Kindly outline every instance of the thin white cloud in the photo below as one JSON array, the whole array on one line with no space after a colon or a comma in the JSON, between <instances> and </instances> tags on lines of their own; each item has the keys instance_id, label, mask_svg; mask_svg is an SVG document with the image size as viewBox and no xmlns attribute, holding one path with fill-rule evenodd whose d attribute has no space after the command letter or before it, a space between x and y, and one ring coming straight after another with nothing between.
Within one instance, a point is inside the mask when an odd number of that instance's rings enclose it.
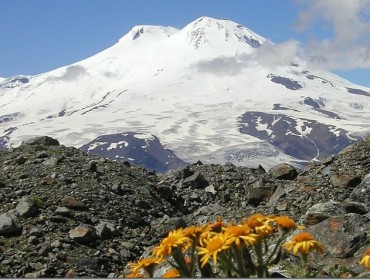
<instances>
[{"instance_id":1,"label":"thin white cloud","mask_svg":"<svg viewBox=\"0 0 370 280\"><path fill-rule=\"evenodd\" d=\"M297 55L300 51L300 43L294 40L290 40L279 44L274 44L267 41L250 54L245 54L229 57L224 56L215 58L210 60L203 60L193 65L196 70L200 72L221 76L227 75L234 76L240 74L246 67L255 67L256 64L268 67L268 68L272 69L276 67L289 65L292 63L297 62Z\"/></svg>"},{"instance_id":2,"label":"thin white cloud","mask_svg":"<svg viewBox=\"0 0 370 280\"><path fill-rule=\"evenodd\" d=\"M248 63L247 64L248 57L243 55L244 56L230 57L222 56L214 59L208 60L204 60L200 61L193 66L198 72L208 73L220 76L229 75L233 76L239 74L243 69L243 68L247 67Z\"/></svg>"},{"instance_id":3,"label":"thin white cloud","mask_svg":"<svg viewBox=\"0 0 370 280\"><path fill-rule=\"evenodd\" d=\"M260 64L272 68L276 66L282 66L289 65L292 63L296 62L298 56L300 52L301 46L300 42L293 40L289 40L278 44L274 44L269 42L266 42L258 48L254 55L255 60Z\"/></svg>"},{"instance_id":4,"label":"thin white cloud","mask_svg":"<svg viewBox=\"0 0 370 280\"><path fill-rule=\"evenodd\" d=\"M66 68L64 73L61 76L57 77L51 77L50 79L57 81L72 81L77 79L83 76L87 73L85 68L79 65L73 65Z\"/></svg>"},{"instance_id":5,"label":"thin white cloud","mask_svg":"<svg viewBox=\"0 0 370 280\"><path fill-rule=\"evenodd\" d=\"M296 27L297 31L304 31L311 27L316 29L320 23L322 28L332 30L332 36L329 38L321 39L317 38L307 44L304 48L304 58L313 66L329 69L345 69L366 68L370 68L370 0L301 0L296 2L304 5L304 10L300 11Z\"/></svg>"}]
</instances>

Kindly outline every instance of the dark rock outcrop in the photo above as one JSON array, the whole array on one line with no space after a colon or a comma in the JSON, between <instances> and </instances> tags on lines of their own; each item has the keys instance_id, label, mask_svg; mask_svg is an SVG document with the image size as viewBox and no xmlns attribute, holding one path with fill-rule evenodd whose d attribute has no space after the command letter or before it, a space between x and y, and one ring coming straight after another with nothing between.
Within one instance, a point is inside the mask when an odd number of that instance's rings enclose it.
<instances>
[{"instance_id":1,"label":"dark rock outcrop","mask_svg":"<svg viewBox=\"0 0 370 280\"><path fill-rule=\"evenodd\" d=\"M249 111L240 116L238 128L241 133L250 135L266 141L279 148L286 154L301 160L322 160L326 157L336 154L349 145L360 139L348 133L348 132L340 128L313 120L295 117L283 114L273 114L255 111Z\"/></svg>"},{"instance_id":2,"label":"dark rock outcrop","mask_svg":"<svg viewBox=\"0 0 370 280\"><path fill-rule=\"evenodd\" d=\"M143 166L154 171L163 173L176 168L184 167L186 163L177 157L172 150L164 148L157 137L153 135L149 135L132 132L128 132L124 133L105 135L100 136L79 148L91 154L111 159L118 162L122 162L126 161Z\"/></svg>"}]
</instances>

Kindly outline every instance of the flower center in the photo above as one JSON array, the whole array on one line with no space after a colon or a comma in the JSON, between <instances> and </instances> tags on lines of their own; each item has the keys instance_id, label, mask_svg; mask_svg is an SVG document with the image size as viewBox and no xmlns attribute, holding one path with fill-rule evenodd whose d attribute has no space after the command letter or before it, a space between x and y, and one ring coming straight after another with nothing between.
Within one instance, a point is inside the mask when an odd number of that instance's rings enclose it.
<instances>
[{"instance_id":1,"label":"flower center","mask_svg":"<svg viewBox=\"0 0 370 280\"><path fill-rule=\"evenodd\" d=\"M211 252L215 252L223 247L224 243L220 239L216 237L217 238L212 239L208 245L207 246L208 251Z\"/></svg>"}]
</instances>

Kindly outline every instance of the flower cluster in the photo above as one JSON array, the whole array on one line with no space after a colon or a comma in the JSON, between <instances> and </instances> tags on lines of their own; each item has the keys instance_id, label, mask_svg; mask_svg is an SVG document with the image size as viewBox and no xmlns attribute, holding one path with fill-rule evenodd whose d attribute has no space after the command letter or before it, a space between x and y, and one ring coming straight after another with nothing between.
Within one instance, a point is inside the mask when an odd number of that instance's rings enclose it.
<instances>
[{"instance_id":1,"label":"flower cluster","mask_svg":"<svg viewBox=\"0 0 370 280\"><path fill-rule=\"evenodd\" d=\"M290 241L284 242L290 231L301 228L290 218L285 216L255 214L237 224L232 223L226 224L220 217L214 222L200 226L191 226L184 229L181 228L170 232L152 251L152 256L130 264L131 273L125 277L135 278L153 277L155 267L164 262L170 263L172 268L163 274L163 278L185 277L189 278L198 276L203 277L247 277L256 276L261 278L269 276L268 266L279 261L281 254L281 248L301 257L305 266L308 253L314 250L323 253L323 246L308 233L301 233L294 236Z\"/></svg>"}]
</instances>

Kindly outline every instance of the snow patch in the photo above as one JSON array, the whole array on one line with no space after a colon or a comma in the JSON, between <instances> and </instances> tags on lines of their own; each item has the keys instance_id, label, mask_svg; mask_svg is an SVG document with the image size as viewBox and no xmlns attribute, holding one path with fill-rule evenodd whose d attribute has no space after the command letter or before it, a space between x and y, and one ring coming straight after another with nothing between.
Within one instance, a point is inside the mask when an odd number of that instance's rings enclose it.
<instances>
[{"instance_id":1,"label":"snow patch","mask_svg":"<svg viewBox=\"0 0 370 280\"><path fill-rule=\"evenodd\" d=\"M258 117L256 121L257 121L256 130L259 131L266 131L269 137L273 132L272 130L268 128L268 123L266 122L267 123L262 123L262 118L260 117Z\"/></svg>"},{"instance_id":2,"label":"snow patch","mask_svg":"<svg viewBox=\"0 0 370 280\"><path fill-rule=\"evenodd\" d=\"M97 142L90 144L88 150L88 151L93 150L100 146L107 144L107 142Z\"/></svg>"},{"instance_id":3,"label":"snow patch","mask_svg":"<svg viewBox=\"0 0 370 280\"><path fill-rule=\"evenodd\" d=\"M153 134L149 133L140 133L133 135L136 137L134 138L145 140L152 141L156 139L154 138Z\"/></svg>"},{"instance_id":4,"label":"snow patch","mask_svg":"<svg viewBox=\"0 0 370 280\"><path fill-rule=\"evenodd\" d=\"M106 149L109 150L116 149L118 147L122 147L122 146L126 147L130 144L128 142L124 141L120 141L116 143L111 143L109 147Z\"/></svg>"}]
</instances>

